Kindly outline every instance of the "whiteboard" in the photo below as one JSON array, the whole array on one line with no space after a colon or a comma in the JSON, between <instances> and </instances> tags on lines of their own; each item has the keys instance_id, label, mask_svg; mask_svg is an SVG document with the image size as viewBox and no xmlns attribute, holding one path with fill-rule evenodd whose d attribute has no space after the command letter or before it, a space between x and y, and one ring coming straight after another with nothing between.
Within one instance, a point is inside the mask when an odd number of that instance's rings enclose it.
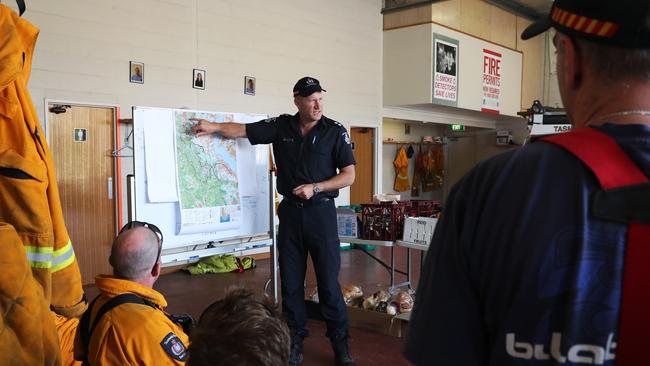
<instances>
[{"instance_id":1,"label":"whiteboard","mask_svg":"<svg viewBox=\"0 0 650 366\"><path fill-rule=\"evenodd\" d=\"M202 111L195 110L145 107L133 107L134 160L135 188L134 196L135 206L134 219L151 223L159 227L164 235L163 249L169 249L209 243L216 243L226 240L247 238L268 233L270 220L269 203L269 145L251 145L246 138L235 140L236 150L237 180L239 187L239 201L237 222L222 228L181 234L179 195L181 181L177 179L175 134L176 127L174 118L180 114L191 116L218 115L220 120L250 123L265 119L267 115Z\"/></svg>"}]
</instances>

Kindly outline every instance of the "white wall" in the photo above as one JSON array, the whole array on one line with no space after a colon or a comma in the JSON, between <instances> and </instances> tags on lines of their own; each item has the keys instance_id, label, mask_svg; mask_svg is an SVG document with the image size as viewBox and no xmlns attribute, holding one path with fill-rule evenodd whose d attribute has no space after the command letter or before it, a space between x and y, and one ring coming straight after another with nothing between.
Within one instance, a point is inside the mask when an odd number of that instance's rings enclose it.
<instances>
[{"instance_id":1,"label":"white wall","mask_svg":"<svg viewBox=\"0 0 650 366\"><path fill-rule=\"evenodd\" d=\"M480 112L483 93L483 50L487 49L501 54L500 114L514 117L520 109L522 72L522 53L436 24L424 24L415 26L384 31L384 103L388 106L413 105L432 102L433 54L433 34L449 37L458 41L458 93L457 107Z\"/></svg>"},{"instance_id":2,"label":"white wall","mask_svg":"<svg viewBox=\"0 0 650 366\"><path fill-rule=\"evenodd\" d=\"M270 114L293 113L292 88L296 80L305 75L317 77L328 91L325 96L325 115L346 125L380 126L381 120L382 32L381 0L276 0L150 0L130 1L108 0L29 0L24 17L41 30L37 43L29 88L40 118L44 122L46 99L115 104L121 107L121 118L130 118L133 105L198 109L202 110ZM144 84L129 83L129 61L144 62ZM192 89L192 68L206 69L205 90ZM256 77L256 96L243 95L244 76ZM340 204L349 202L349 190L342 190ZM127 167L132 163L126 158L122 164ZM15 2L5 2L15 8ZM128 132L125 126L122 137Z\"/></svg>"}]
</instances>

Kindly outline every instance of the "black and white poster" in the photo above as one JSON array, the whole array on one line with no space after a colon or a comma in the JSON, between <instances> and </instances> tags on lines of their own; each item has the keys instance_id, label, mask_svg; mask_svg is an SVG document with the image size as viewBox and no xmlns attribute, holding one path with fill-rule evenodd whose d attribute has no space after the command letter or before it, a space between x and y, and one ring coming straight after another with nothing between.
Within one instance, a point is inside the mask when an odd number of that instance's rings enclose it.
<instances>
[{"instance_id":1,"label":"black and white poster","mask_svg":"<svg viewBox=\"0 0 650 366\"><path fill-rule=\"evenodd\" d=\"M433 39L433 98L432 102L435 103L456 106L458 98L458 66L459 52L458 41L450 38L434 34Z\"/></svg>"}]
</instances>

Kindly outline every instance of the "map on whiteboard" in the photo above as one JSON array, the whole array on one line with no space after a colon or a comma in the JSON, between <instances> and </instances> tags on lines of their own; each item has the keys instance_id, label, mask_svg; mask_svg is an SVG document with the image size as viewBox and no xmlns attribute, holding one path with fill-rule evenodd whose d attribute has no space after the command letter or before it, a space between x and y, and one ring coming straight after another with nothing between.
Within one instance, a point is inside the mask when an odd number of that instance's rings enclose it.
<instances>
[{"instance_id":1,"label":"map on whiteboard","mask_svg":"<svg viewBox=\"0 0 650 366\"><path fill-rule=\"evenodd\" d=\"M190 127L196 123L190 118L202 118L215 122L226 122L233 121L233 115L229 114L189 112L174 111L177 174L179 193L179 202L181 217L181 232L193 232L193 228L204 229L206 224L216 230L228 228L238 225L241 217L240 196L237 171L237 145L235 140L222 138L215 135L209 135L198 137L190 133Z\"/></svg>"}]
</instances>

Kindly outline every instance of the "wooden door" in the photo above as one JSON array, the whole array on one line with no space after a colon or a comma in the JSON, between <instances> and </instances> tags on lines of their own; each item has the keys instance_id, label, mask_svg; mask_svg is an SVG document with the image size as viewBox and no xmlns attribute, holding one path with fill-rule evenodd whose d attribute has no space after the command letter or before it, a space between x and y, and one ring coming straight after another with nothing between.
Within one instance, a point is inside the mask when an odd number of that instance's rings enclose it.
<instances>
[{"instance_id":1,"label":"wooden door","mask_svg":"<svg viewBox=\"0 0 650 366\"><path fill-rule=\"evenodd\" d=\"M53 113L51 104L48 108L48 125L49 141L55 165L65 223L72 241L84 284L93 283L96 274L112 274L108 260L112 243L116 230L116 205L117 199L114 188L115 166L111 153L114 149L115 133L115 109L110 107L73 106L66 108L64 113Z\"/></svg>"},{"instance_id":2,"label":"wooden door","mask_svg":"<svg viewBox=\"0 0 650 366\"><path fill-rule=\"evenodd\" d=\"M374 189L374 129L370 128L357 128L353 127L351 130L351 137L353 145L353 152L357 163L355 167L356 173L356 178L350 189L350 204L371 203Z\"/></svg>"}]
</instances>

